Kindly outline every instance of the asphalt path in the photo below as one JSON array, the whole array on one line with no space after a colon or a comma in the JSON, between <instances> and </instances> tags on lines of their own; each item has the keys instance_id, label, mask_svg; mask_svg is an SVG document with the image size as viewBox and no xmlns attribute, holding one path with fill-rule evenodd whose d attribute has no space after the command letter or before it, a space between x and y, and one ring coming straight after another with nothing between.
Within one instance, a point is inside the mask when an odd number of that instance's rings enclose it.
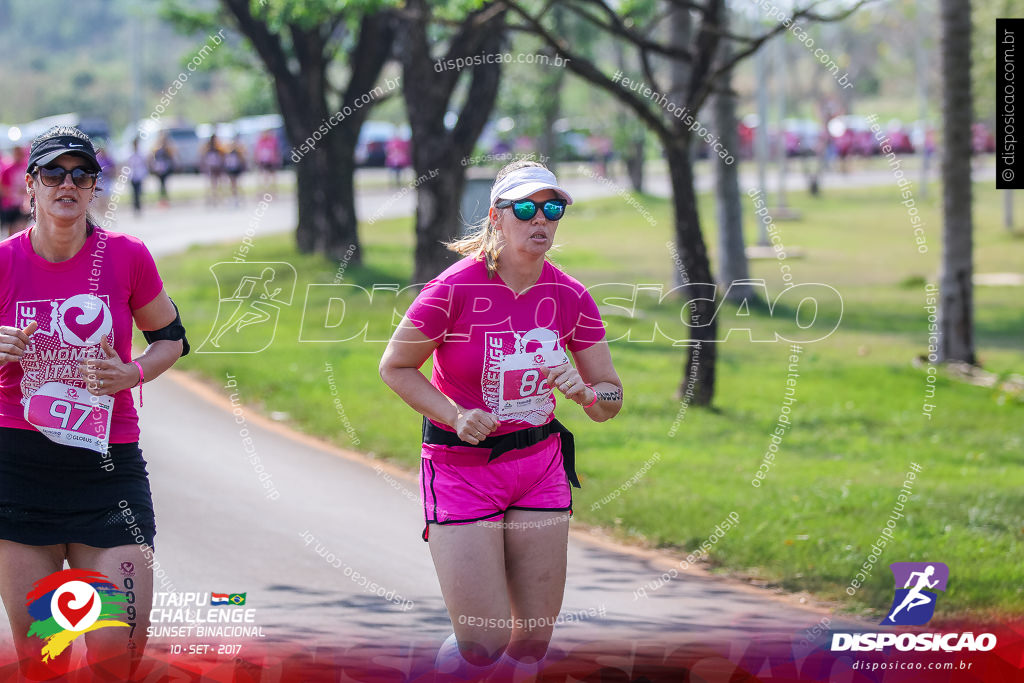
<instances>
[{"instance_id":1,"label":"asphalt path","mask_svg":"<svg viewBox=\"0 0 1024 683\"><path fill-rule=\"evenodd\" d=\"M173 647L237 645L242 657L280 647L370 647L389 652L419 651L421 664L452 631L428 551L420 536L423 523L415 476L364 455L336 448L251 411L246 405L253 393L226 376L218 383L200 381L173 370L146 387L141 446L148 465L157 517L156 594L197 594L207 602L211 593L244 593L253 620L242 635L159 631L163 628L208 626L204 615L230 608L204 608L180 615L164 603L148 651L166 654ZM863 628L857 620L831 616L829 611L798 596L775 593L680 564L682 557L618 546L571 522L566 594L552 644L554 654L602 642L632 647L642 643L744 643L771 638L814 641L810 631L828 618L830 628ZM1 639L9 646L9 632Z\"/></svg>"},{"instance_id":2,"label":"asphalt path","mask_svg":"<svg viewBox=\"0 0 1024 683\"><path fill-rule=\"evenodd\" d=\"M142 446L149 466L158 518L158 558L166 580L176 592L245 592L267 639L289 642L404 643L427 639L439 642L452 632L426 544L419 538L423 523L415 476L291 431L244 408L248 390L243 386L208 387L177 373L146 387ZM584 532L571 535L563 624L556 629L556 638L563 646L595 639L741 639L768 632L797 634L819 622L827 612L801 606L795 596L779 596L698 570L684 571L645 596L637 590L678 565L679 558L619 549ZM236 395L234 406L224 396Z\"/></svg>"}]
</instances>

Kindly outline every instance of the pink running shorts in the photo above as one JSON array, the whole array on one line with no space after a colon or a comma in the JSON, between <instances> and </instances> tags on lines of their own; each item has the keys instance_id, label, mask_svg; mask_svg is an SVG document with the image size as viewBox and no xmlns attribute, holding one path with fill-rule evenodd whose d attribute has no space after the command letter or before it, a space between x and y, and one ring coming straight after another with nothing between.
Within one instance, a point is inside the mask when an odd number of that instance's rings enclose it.
<instances>
[{"instance_id":1,"label":"pink running shorts","mask_svg":"<svg viewBox=\"0 0 1024 683\"><path fill-rule=\"evenodd\" d=\"M451 447L424 443L419 480L425 520L423 540L428 540L430 524L452 525L469 524L483 520L500 521L507 510L572 511L571 488L564 470L559 434L553 434L545 440L527 448L510 451L488 463L489 450L466 447Z\"/></svg>"}]
</instances>

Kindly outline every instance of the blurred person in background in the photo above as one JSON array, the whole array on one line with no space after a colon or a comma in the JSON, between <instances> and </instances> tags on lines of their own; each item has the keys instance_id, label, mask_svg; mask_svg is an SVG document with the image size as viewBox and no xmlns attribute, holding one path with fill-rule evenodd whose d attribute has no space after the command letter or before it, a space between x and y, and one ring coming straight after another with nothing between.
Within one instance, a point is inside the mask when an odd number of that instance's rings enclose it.
<instances>
[{"instance_id":1,"label":"blurred person in background","mask_svg":"<svg viewBox=\"0 0 1024 683\"><path fill-rule=\"evenodd\" d=\"M266 191L274 194L277 190L276 173L282 162L282 157L277 138L273 131L269 129L263 131L257 141L254 151L254 159L260 175L260 181Z\"/></svg>"},{"instance_id":2,"label":"blurred person in background","mask_svg":"<svg viewBox=\"0 0 1024 683\"><path fill-rule=\"evenodd\" d=\"M96 183L96 193L95 200L100 214L106 214L110 204L111 196L112 179L117 178L116 168L116 164L103 147L98 145L95 147L96 153L96 159L100 169L100 173ZM125 189L121 187L117 192L121 192Z\"/></svg>"},{"instance_id":3,"label":"blurred person in background","mask_svg":"<svg viewBox=\"0 0 1024 683\"><path fill-rule=\"evenodd\" d=\"M396 188L400 186L402 170L411 164L410 145L409 141L403 138L400 135L396 134L388 140L385 150L386 158L385 162L387 167L392 170L392 176L393 184Z\"/></svg>"},{"instance_id":4,"label":"blurred person in background","mask_svg":"<svg viewBox=\"0 0 1024 683\"><path fill-rule=\"evenodd\" d=\"M133 199L133 206L136 216L141 215L142 209L142 196L143 184L148 172L145 155L140 152L140 141L138 137L133 140L133 150L126 163L129 172L129 176L132 187Z\"/></svg>"},{"instance_id":5,"label":"blurred person in background","mask_svg":"<svg viewBox=\"0 0 1024 683\"><path fill-rule=\"evenodd\" d=\"M165 208L169 206L169 200L167 186L167 179L174 171L176 157L174 147L167 132L165 130L161 135L156 146L151 155L150 162L150 169L159 181L159 197L160 205Z\"/></svg>"},{"instance_id":6,"label":"blurred person in background","mask_svg":"<svg viewBox=\"0 0 1024 683\"><path fill-rule=\"evenodd\" d=\"M236 136L228 146L224 155L224 170L228 178L234 205L236 207L240 206L239 182L242 175L246 169L246 158L244 146L239 136Z\"/></svg>"},{"instance_id":7,"label":"blurred person in background","mask_svg":"<svg viewBox=\"0 0 1024 683\"><path fill-rule=\"evenodd\" d=\"M0 163L0 236L12 235L25 227L29 216L29 200L26 190L24 179L28 163L26 148L18 146L14 148L12 158L4 165Z\"/></svg>"},{"instance_id":8,"label":"blurred person in background","mask_svg":"<svg viewBox=\"0 0 1024 683\"><path fill-rule=\"evenodd\" d=\"M219 202L221 187L221 183L224 170L225 155L221 145L215 133L211 133L210 138L201 150L200 166L203 172L207 175L209 185L208 204L215 205Z\"/></svg>"}]
</instances>

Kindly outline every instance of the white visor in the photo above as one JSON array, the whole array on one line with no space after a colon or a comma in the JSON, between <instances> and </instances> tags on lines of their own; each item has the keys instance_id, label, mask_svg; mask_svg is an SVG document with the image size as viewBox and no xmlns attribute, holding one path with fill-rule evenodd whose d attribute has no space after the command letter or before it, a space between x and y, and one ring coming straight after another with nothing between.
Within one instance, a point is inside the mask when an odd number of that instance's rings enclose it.
<instances>
[{"instance_id":1,"label":"white visor","mask_svg":"<svg viewBox=\"0 0 1024 683\"><path fill-rule=\"evenodd\" d=\"M535 166L529 166L515 170L494 183L491 190L490 199L492 207L500 199L516 200L523 199L539 191L549 189L554 191L566 201L567 205L571 205L573 200L570 194L558 186L555 175L547 169Z\"/></svg>"}]
</instances>

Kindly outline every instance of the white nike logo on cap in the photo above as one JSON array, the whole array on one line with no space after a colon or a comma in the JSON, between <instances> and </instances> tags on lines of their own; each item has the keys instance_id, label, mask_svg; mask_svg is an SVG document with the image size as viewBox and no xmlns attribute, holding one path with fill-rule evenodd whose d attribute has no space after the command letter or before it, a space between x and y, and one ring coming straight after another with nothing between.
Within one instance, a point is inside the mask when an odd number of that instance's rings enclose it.
<instances>
[{"instance_id":1,"label":"white nike logo on cap","mask_svg":"<svg viewBox=\"0 0 1024 683\"><path fill-rule=\"evenodd\" d=\"M83 145L82 144L68 143L68 147L73 148L79 147L83 147Z\"/></svg>"}]
</instances>

